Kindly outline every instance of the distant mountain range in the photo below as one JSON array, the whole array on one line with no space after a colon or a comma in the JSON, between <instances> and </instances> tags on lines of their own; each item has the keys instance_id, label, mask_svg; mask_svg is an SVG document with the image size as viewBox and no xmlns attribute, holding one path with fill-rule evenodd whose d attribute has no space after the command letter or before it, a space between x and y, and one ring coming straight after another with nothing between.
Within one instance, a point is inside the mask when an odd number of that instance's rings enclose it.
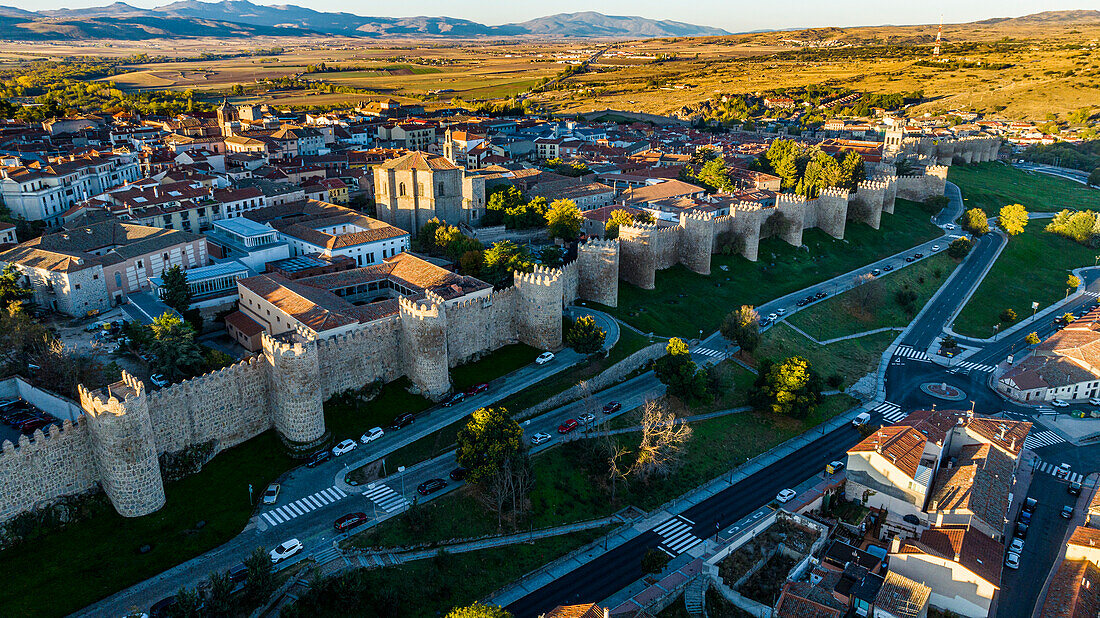
<instances>
[{"instance_id":1,"label":"distant mountain range","mask_svg":"<svg viewBox=\"0 0 1100 618\"><path fill-rule=\"evenodd\" d=\"M655 20L634 16L609 16L594 12L559 14L523 22L492 26L462 19L443 17L367 17L344 12L330 13L293 5L258 5L246 0L223 0L219 2L179 1L151 9L142 9L119 2L101 7L32 11L11 7L0 7L0 38L14 40L116 39L131 40L202 36L235 38L256 36L333 35L380 38L421 37L457 38L498 38L527 36L545 38L636 38L725 35L730 33L722 29L665 20Z\"/></svg>"}]
</instances>

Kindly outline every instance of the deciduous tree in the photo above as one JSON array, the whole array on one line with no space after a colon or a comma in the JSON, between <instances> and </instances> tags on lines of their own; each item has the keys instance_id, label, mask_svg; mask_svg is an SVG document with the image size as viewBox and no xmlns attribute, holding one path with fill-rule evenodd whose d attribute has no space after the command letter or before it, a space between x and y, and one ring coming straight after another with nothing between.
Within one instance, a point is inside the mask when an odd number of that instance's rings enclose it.
<instances>
[{"instance_id":1,"label":"deciduous tree","mask_svg":"<svg viewBox=\"0 0 1100 618\"><path fill-rule=\"evenodd\" d=\"M488 481L493 475L507 461L524 459L526 455L522 429L505 408L501 407L480 408L473 413L470 420L458 433L456 439L456 458L459 464L467 469L467 481L474 484L482 484Z\"/></svg>"},{"instance_id":2,"label":"deciduous tree","mask_svg":"<svg viewBox=\"0 0 1100 618\"><path fill-rule=\"evenodd\" d=\"M551 203L545 215L548 231L551 238L559 238L566 241L573 241L578 238L583 218L579 209L573 200L565 199L558 199Z\"/></svg>"},{"instance_id":3,"label":"deciduous tree","mask_svg":"<svg viewBox=\"0 0 1100 618\"><path fill-rule=\"evenodd\" d=\"M960 260L966 257L972 248L973 244L968 238L960 237L951 242L947 250L948 255L956 260Z\"/></svg>"},{"instance_id":4,"label":"deciduous tree","mask_svg":"<svg viewBox=\"0 0 1100 618\"><path fill-rule=\"evenodd\" d=\"M1036 345L1040 343L1040 339L1036 332L1031 332L1025 337L1025 342L1030 345Z\"/></svg>"},{"instance_id":5,"label":"deciduous tree","mask_svg":"<svg viewBox=\"0 0 1100 618\"><path fill-rule=\"evenodd\" d=\"M1029 221L1028 213L1023 205L1019 204L1009 204L1000 209L998 220L1001 228L1010 236L1014 236L1023 233Z\"/></svg>"},{"instance_id":6,"label":"deciduous tree","mask_svg":"<svg viewBox=\"0 0 1100 618\"><path fill-rule=\"evenodd\" d=\"M677 423L675 416L664 403L649 400L644 404L641 424L642 435L635 460L631 468L631 474L645 482L655 477L663 478L668 476L678 462L683 449L693 434L691 427L685 423Z\"/></svg>"},{"instance_id":7,"label":"deciduous tree","mask_svg":"<svg viewBox=\"0 0 1100 618\"><path fill-rule=\"evenodd\" d=\"M780 363L765 362L761 364L752 399L758 409L803 419L821 402L821 379L812 369L808 361L801 357L793 356Z\"/></svg>"},{"instance_id":8,"label":"deciduous tree","mask_svg":"<svg viewBox=\"0 0 1100 618\"><path fill-rule=\"evenodd\" d=\"M758 346L760 341L759 320L759 314L751 305L743 305L726 315L720 327L720 332L725 338L734 342L747 354L752 354Z\"/></svg>"},{"instance_id":9,"label":"deciduous tree","mask_svg":"<svg viewBox=\"0 0 1100 618\"><path fill-rule=\"evenodd\" d=\"M182 320L173 314L167 312L154 319L150 327L153 334L151 346L154 357L154 369L172 379L175 379L201 367L203 360L202 350L194 341L194 330Z\"/></svg>"},{"instance_id":10,"label":"deciduous tree","mask_svg":"<svg viewBox=\"0 0 1100 618\"><path fill-rule=\"evenodd\" d=\"M976 236L980 236L989 232L988 218L984 211L980 208L972 208L964 213L962 220L962 226L964 230Z\"/></svg>"},{"instance_id":11,"label":"deciduous tree","mask_svg":"<svg viewBox=\"0 0 1100 618\"><path fill-rule=\"evenodd\" d=\"M499 606L489 605L483 605L479 602L466 607L455 608L446 614L445 618L512 618L512 614L505 610Z\"/></svg>"},{"instance_id":12,"label":"deciduous tree","mask_svg":"<svg viewBox=\"0 0 1100 618\"><path fill-rule=\"evenodd\" d=\"M634 224L634 216L628 211L621 209L617 209L612 211L605 225L605 238L610 239L614 239L618 237L619 229L622 226L629 226Z\"/></svg>"},{"instance_id":13,"label":"deciduous tree","mask_svg":"<svg viewBox=\"0 0 1100 618\"><path fill-rule=\"evenodd\" d=\"M566 332L566 342L577 352L583 354L592 354L602 349L606 335L603 329L598 327L595 320L592 316L579 316Z\"/></svg>"},{"instance_id":14,"label":"deciduous tree","mask_svg":"<svg viewBox=\"0 0 1100 618\"><path fill-rule=\"evenodd\" d=\"M33 290L23 287L19 282L21 275L14 265L8 263L0 274L0 307L7 307L10 302L22 300L33 296Z\"/></svg>"},{"instance_id":15,"label":"deciduous tree","mask_svg":"<svg viewBox=\"0 0 1100 618\"><path fill-rule=\"evenodd\" d=\"M666 348L667 354L656 361L655 372L659 380L666 385L668 394L688 403L697 400L704 400L708 397L707 388L707 372L697 367L696 363L692 360L687 346L680 338L671 338Z\"/></svg>"}]
</instances>

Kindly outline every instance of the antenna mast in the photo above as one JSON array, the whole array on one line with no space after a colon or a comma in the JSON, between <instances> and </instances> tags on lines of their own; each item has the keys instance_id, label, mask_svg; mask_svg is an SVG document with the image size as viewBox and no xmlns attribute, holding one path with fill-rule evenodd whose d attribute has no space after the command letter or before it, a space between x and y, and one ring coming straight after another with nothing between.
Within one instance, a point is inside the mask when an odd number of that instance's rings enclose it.
<instances>
[{"instance_id":1,"label":"antenna mast","mask_svg":"<svg viewBox=\"0 0 1100 618\"><path fill-rule=\"evenodd\" d=\"M943 22L942 15L941 16L940 22L936 38L933 53L934 58L939 58L941 50L942 30L942 20Z\"/></svg>"}]
</instances>

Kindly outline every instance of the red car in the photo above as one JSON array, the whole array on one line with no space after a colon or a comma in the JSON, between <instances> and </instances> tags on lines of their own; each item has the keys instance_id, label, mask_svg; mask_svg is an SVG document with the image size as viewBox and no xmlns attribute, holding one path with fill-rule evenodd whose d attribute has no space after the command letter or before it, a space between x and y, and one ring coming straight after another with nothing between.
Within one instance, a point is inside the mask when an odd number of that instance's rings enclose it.
<instances>
[{"instance_id":1,"label":"red car","mask_svg":"<svg viewBox=\"0 0 1100 618\"><path fill-rule=\"evenodd\" d=\"M487 391L488 387L488 383L482 383L469 387L465 392L465 396L470 396L478 394Z\"/></svg>"},{"instance_id":2,"label":"red car","mask_svg":"<svg viewBox=\"0 0 1100 618\"><path fill-rule=\"evenodd\" d=\"M341 532L362 524L369 520L365 513L358 512L345 515L334 522L334 528L337 532Z\"/></svg>"},{"instance_id":3,"label":"red car","mask_svg":"<svg viewBox=\"0 0 1100 618\"><path fill-rule=\"evenodd\" d=\"M558 433L563 434L568 433L576 429L580 425L576 419L570 419L561 424L558 428Z\"/></svg>"},{"instance_id":4,"label":"red car","mask_svg":"<svg viewBox=\"0 0 1100 618\"><path fill-rule=\"evenodd\" d=\"M613 413L619 411L622 407L620 403L616 401L612 401L607 404L603 407L603 413L608 414Z\"/></svg>"}]
</instances>

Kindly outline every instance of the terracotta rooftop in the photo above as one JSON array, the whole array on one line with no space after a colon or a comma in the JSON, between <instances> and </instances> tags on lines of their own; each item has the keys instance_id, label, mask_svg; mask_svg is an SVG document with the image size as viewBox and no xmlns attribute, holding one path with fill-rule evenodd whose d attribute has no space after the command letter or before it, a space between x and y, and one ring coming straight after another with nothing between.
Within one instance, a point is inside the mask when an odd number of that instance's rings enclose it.
<instances>
[{"instance_id":1,"label":"terracotta rooftop","mask_svg":"<svg viewBox=\"0 0 1100 618\"><path fill-rule=\"evenodd\" d=\"M563 606L559 606L543 614L543 618L604 618L604 610L594 603L592 604L584 604Z\"/></svg>"},{"instance_id":2,"label":"terracotta rooftop","mask_svg":"<svg viewBox=\"0 0 1100 618\"><path fill-rule=\"evenodd\" d=\"M1051 581L1039 618L1096 618L1100 613L1100 568L1086 560L1063 560Z\"/></svg>"},{"instance_id":3,"label":"terracotta rooftop","mask_svg":"<svg viewBox=\"0 0 1100 618\"><path fill-rule=\"evenodd\" d=\"M927 441L924 435L912 428L900 426L890 426L881 428L850 449L847 453L866 452L877 452L896 467L911 478L916 478L918 468Z\"/></svg>"},{"instance_id":4,"label":"terracotta rooftop","mask_svg":"<svg viewBox=\"0 0 1100 618\"><path fill-rule=\"evenodd\" d=\"M969 512L997 530L1003 529L1005 515L1008 509L1009 494L1012 486L1014 465L1011 457L989 444L973 444L962 447L957 456L957 462L942 466L938 474L928 509L929 513L942 512Z\"/></svg>"},{"instance_id":5,"label":"terracotta rooftop","mask_svg":"<svg viewBox=\"0 0 1100 618\"><path fill-rule=\"evenodd\" d=\"M704 192L702 187L678 180L666 180L659 183L625 190L620 197L628 204L636 204L662 200Z\"/></svg>"},{"instance_id":6,"label":"terracotta rooftop","mask_svg":"<svg viewBox=\"0 0 1100 618\"><path fill-rule=\"evenodd\" d=\"M846 607L826 590L820 587L812 585L808 582L801 582L787 581L784 587L775 609L774 616L781 618L838 618L845 613Z\"/></svg>"},{"instance_id":7,"label":"terracotta rooftop","mask_svg":"<svg viewBox=\"0 0 1100 618\"><path fill-rule=\"evenodd\" d=\"M999 588L1004 552L1004 546L999 542L975 530L960 526L944 526L929 529L923 532L919 541L909 540L902 541L899 554L923 554L935 556L958 563L986 581Z\"/></svg>"},{"instance_id":8,"label":"terracotta rooftop","mask_svg":"<svg viewBox=\"0 0 1100 618\"><path fill-rule=\"evenodd\" d=\"M931 591L929 587L891 571L886 574L885 580L875 600L876 607L882 608L898 618L917 618L922 615L923 608L927 605Z\"/></svg>"},{"instance_id":9,"label":"terracotta rooftop","mask_svg":"<svg viewBox=\"0 0 1100 618\"><path fill-rule=\"evenodd\" d=\"M1069 545L1074 545L1088 547L1100 548L1100 529L1078 526L1074 531L1067 543Z\"/></svg>"}]
</instances>

